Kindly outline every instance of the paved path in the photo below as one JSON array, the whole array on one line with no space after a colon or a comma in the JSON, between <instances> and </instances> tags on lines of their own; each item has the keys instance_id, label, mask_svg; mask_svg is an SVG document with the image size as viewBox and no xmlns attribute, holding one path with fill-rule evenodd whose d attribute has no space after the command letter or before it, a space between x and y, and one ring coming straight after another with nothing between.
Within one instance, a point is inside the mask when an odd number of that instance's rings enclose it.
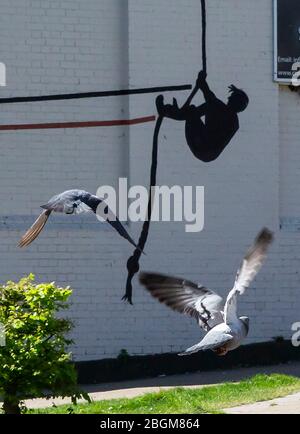
<instances>
[{"instance_id":1,"label":"paved path","mask_svg":"<svg viewBox=\"0 0 300 434\"><path fill-rule=\"evenodd\" d=\"M296 363L291 363L274 366L264 366L248 368L241 368L223 371L199 372L191 374L168 376L163 376L149 379L129 381L118 383L106 383L98 385L88 386L82 386L82 388L89 393L92 400L105 400L123 398L131 398L143 395L147 393L156 392L176 387L197 388L207 385L219 384L226 382L237 382L257 374L265 374L278 373L296 376L300 378L300 362ZM43 399L27 400L26 404L28 408L44 408L54 405L66 404L70 403L70 399L53 399L47 400Z\"/></svg>"},{"instance_id":2,"label":"paved path","mask_svg":"<svg viewBox=\"0 0 300 434\"><path fill-rule=\"evenodd\" d=\"M228 414L300 414L300 393L292 395L282 398L275 399L271 401L267 401L233 408L223 410Z\"/></svg>"}]
</instances>

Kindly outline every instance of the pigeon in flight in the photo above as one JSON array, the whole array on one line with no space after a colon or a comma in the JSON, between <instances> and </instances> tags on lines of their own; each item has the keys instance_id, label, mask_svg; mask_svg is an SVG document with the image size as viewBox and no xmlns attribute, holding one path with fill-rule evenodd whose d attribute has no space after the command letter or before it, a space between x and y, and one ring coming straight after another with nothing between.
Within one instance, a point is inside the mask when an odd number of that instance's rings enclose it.
<instances>
[{"instance_id":1,"label":"pigeon in flight","mask_svg":"<svg viewBox=\"0 0 300 434\"><path fill-rule=\"evenodd\" d=\"M44 210L33 224L24 235L21 239L18 245L20 247L25 247L32 243L40 233L44 227L51 213L54 212L68 214L77 214L91 212L97 213L97 209L99 205L105 202L96 196L82 190L70 190L59 194L51 198L46 205L41 206ZM134 247L139 248L130 236L116 216L113 215L107 206L104 210L106 213L110 211L109 215L113 218L107 218L107 222L124 238L130 242Z\"/></svg>"},{"instance_id":2,"label":"pigeon in flight","mask_svg":"<svg viewBox=\"0 0 300 434\"><path fill-rule=\"evenodd\" d=\"M238 295L243 294L260 269L265 258L269 246L273 239L273 234L267 229L263 229L257 237L253 245L246 254L237 274L233 289L229 292L226 302L216 293L202 286L187 280L153 273L140 273L140 283L145 286L151 295L174 310L188 315L196 319L200 327L204 329L207 333L203 339L197 344L188 349L180 355L188 355L199 351L210 350L214 351L217 355L222 356L239 347L248 334L249 330L249 317L237 317L237 301Z\"/></svg>"}]
</instances>

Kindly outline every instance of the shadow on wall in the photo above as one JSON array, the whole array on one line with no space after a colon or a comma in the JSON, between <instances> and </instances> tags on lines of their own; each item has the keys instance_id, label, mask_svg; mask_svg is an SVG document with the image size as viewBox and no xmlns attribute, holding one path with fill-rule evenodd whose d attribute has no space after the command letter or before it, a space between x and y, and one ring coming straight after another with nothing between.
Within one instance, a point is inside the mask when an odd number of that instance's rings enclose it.
<instances>
[{"instance_id":1,"label":"shadow on wall","mask_svg":"<svg viewBox=\"0 0 300 434\"><path fill-rule=\"evenodd\" d=\"M145 356L130 356L122 354L116 359L106 359L98 361L82 362L77 362L76 366L78 373L78 380L80 384L95 384L139 379L144 378L155 377L163 375L171 375L229 369L240 367L261 366L274 365L291 361L300 361L300 349L293 347L290 341L278 340L278 341L247 345L240 348L230 353L224 358L217 357L211 352L198 353L188 357L183 358L175 354L165 354ZM158 386L158 380L156 379L149 382L149 386L153 385ZM235 377L234 374L230 377L226 377L225 381L233 381ZM172 385L167 377L163 382L164 385ZM300 367L298 367L298 371L293 374L300 377Z\"/></svg>"}]
</instances>

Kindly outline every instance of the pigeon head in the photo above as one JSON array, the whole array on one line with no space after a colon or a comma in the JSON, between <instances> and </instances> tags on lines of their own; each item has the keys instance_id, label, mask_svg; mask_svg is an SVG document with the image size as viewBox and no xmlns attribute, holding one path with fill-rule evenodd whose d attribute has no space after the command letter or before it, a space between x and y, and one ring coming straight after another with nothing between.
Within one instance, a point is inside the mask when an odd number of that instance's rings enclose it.
<instances>
[{"instance_id":1,"label":"pigeon head","mask_svg":"<svg viewBox=\"0 0 300 434\"><path fill-rule=\"evenodd\" d=\"M250 319L248 317L244 316L243 316L239 318L242 322L244 325L248 334L249 331L249 325Z\"/></svg>"}]
</instances>

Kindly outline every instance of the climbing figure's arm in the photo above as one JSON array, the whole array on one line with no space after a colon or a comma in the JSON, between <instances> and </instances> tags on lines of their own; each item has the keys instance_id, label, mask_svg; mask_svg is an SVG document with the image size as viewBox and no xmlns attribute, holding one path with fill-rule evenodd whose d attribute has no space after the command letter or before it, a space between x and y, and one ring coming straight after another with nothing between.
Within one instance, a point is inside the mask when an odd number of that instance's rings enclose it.
<instances>
[{"instance_id":1,"label":"climbing figure's arm","mask_svg":"<svg viewBox=\"0 0 300 434\"><path fill-rule=\"evenodd\" d=\"M190 106L193 99L200 89L203 93L206 102L213 98L215 98L215 94L211 91L207 83L206 79L207 75L204 71L200 71L200 72L197 79L196 84L187 100L183 106L182 109L186 109Z\"/></svg>"},{"instance_id":2,"label":"climbing figure's arm","mask_svg":"<svg viewBox=\"0 0 300 434\"><path fill-rule=\"evenodd\" d=\"M212 92L206 80L207 76L207 75L204 71L200 71L196 84L196 87L201 90L204 96L206 102L212 99L216 98L215 94Z\"/></svg>"},{"instance_id":3,"label":"climbing figure's arm","mask_svg":"<svg viewBox=\"0 0 300 434\"><path fill-rule=\"evenodd\" d=\"M196 84L187 100L183 106L182 109L185 109L189 107L190 106L193 99L197 93L199 89L199 88Z\"/></svg>"}]
</instances>

